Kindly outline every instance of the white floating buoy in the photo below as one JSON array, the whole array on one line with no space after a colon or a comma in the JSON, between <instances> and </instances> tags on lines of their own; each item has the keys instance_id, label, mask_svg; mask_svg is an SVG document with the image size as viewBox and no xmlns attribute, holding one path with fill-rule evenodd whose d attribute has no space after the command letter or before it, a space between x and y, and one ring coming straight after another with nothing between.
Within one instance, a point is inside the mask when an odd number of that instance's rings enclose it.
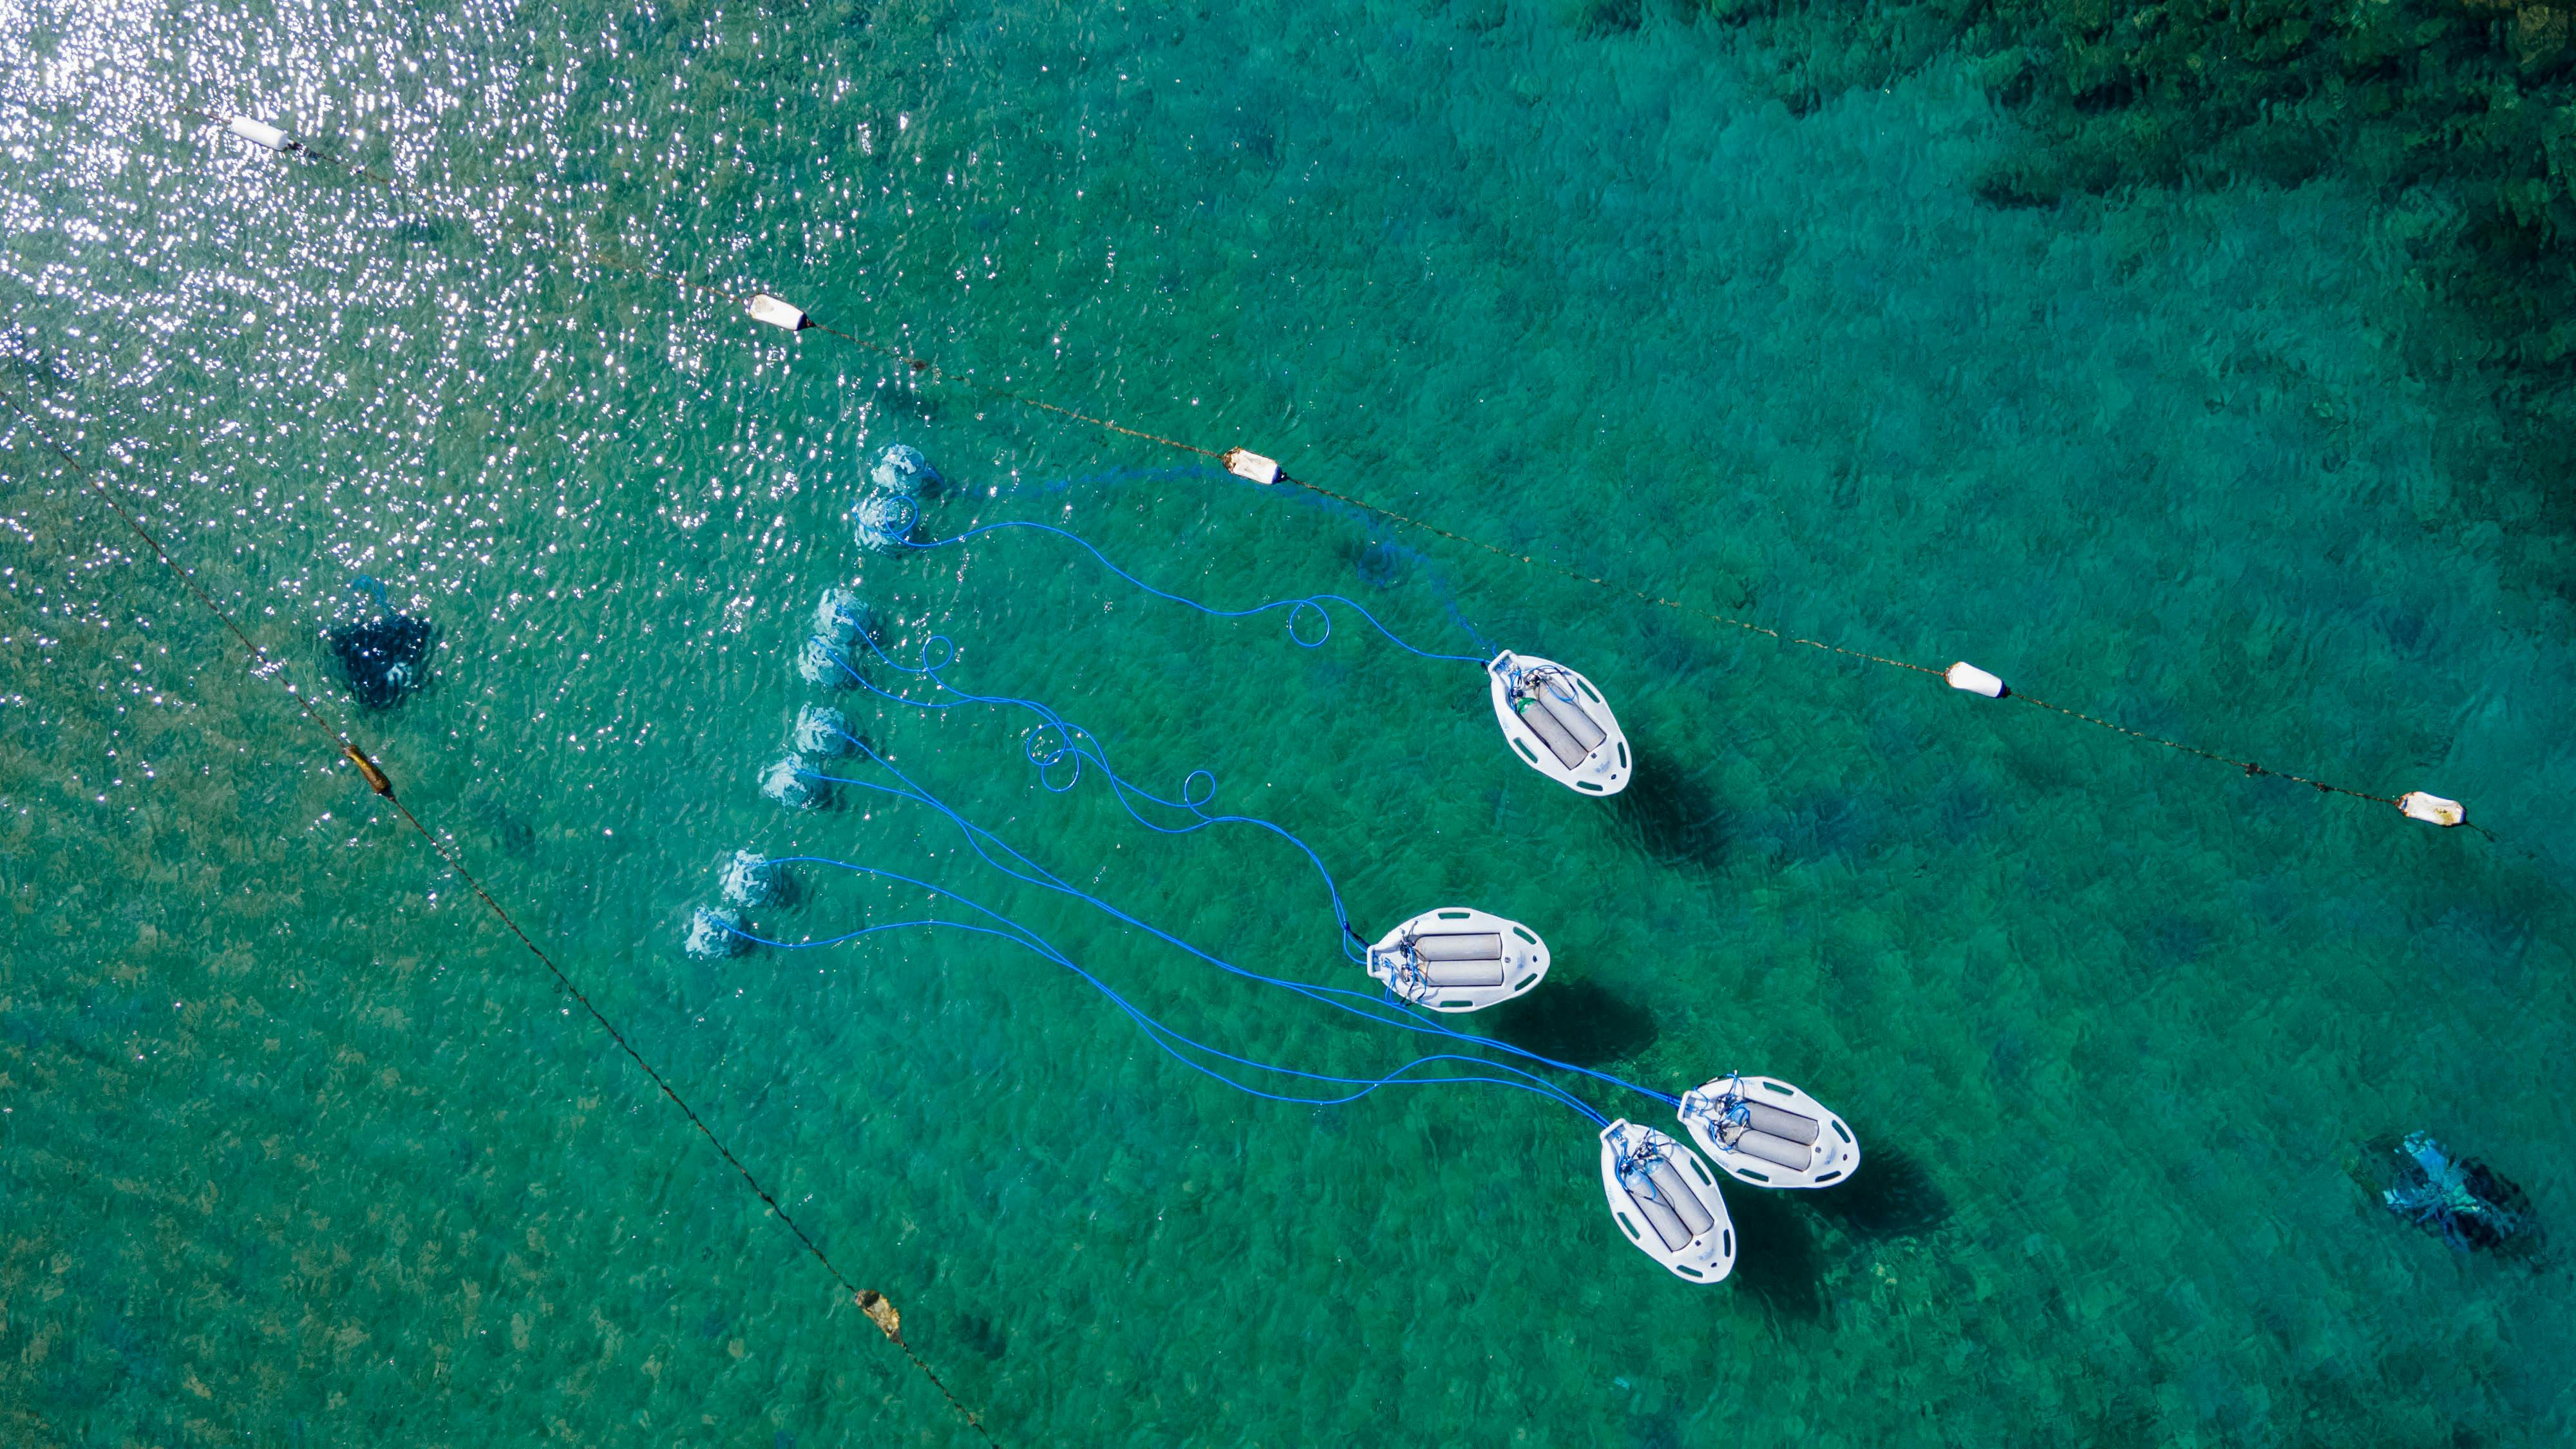
<instances>
[{"instance_id":1,"label":"white floating buoy","mask_svg":"<svg viewBox=\"0 0 2576 1449\"><path fill-rule=\"evenodd\" d=\"M773 904L780 896L783 885L783 872L762 855L747 849L735 851L720 873L720 889L728 904L746 908Z\"/></svg>"},{"instance_id":2,"label":"white floating buoy","mask_svg":"<svg viewBox=\"0 0 2576 1449\"><path fill-rule=\"evenodd\" d=\"M740 954L749 944L739 933L744 920L738 911L700 906L692 913L683 947L690 957L700 959L721 959Z\"/></svg>"},{"instance_id":3,"label":"white floating buoy","mask_svg":"<svg viewBox=\"0 0 2576 1449\"><path fill-rule=\"evenodd\" d=\"M2415 791L2401 796L2397 803L2403 814L2409 818L2446 827L2453 827L2465 823L2465 811L2460 802L2433 795L2427 792Z\"/></svg>"},{"instance_id":4,"label":"white floating buoy","mask_svg":"<svg viewBox=\"0 0 2576 1449\"><path fill-rule=\"evenodd\" d=\"M1962 661L1953 664L1943 676L1952 688L1991 698L2002 698L2009 692L2003 681L1996 675Z\"/></svg>"},{"instance_id":5,"label":"white floating buoy","mask_svg":"<svg viewBox=\"0 0 2576 1449\"><path fill-rule=\"evenodd\" d=\"M850 751L846 719L838 709L808 704L800 707L792 731L791 745L800 753L827 758L844 754Z\"/></svg>"},{"instance_id":6,"label":"white floating buoy","mask_svg":"<svg viewBox=\"0 0 2576 1449\"><path fill-rule=\"evenodd\" d=\"M300 144L292 140L279 127L245 116L235 115L228 120L227 129L231 134L270 151L281 153L302 149Z\"/></svg>"},{"instance_id":7,"label":"white floating buoy","mask_svg":"<svg viewBox=\"0 0 2576 1449\"><path fill-rule=\"evenodd\" d=\"M1533 769L1574 790L1601 796L1617 794L1629 781L1632 765L1625 737L1602 693L1583 675L1554 661L1502 651L1488 665L1492 706L1508 743Z\"/></svg>"},{"instance_id":8,"label":"white floating buoy","mask_svg":"<svg viewBox=\"0 0 2576 1449\"><path fill-rule=\"evenodd\" d=\"M791 304L767 293L756 293L748 301L748 312L753 319L794 332L811 325L805 313Z\"/></svg>"},{"instance_id":9,"label":"white floating buoy","mask_svg":"<svg viewBox=\"0 0 2576 1449\"><path fill-rule=\"evenodd\" d=\"M1220 456L1220 462L1229 472L1260 484L1276 484L1280 475L1280 465L1274 460L1238 447L1229 450Z\"/></svg>"},{"instance_id":10,"label":"white floating buoy","mask_svg":"<svg viewBox=\"0 0 2576 1449\"><path fill-rule=\"evenodd\" d=\"M827 799L827 788L823 782L810 778L808 762L799 754L791 753L767 767L761 778L761 790L765 797L793 810L816 808Z\"/></svg>"}]
</instances>

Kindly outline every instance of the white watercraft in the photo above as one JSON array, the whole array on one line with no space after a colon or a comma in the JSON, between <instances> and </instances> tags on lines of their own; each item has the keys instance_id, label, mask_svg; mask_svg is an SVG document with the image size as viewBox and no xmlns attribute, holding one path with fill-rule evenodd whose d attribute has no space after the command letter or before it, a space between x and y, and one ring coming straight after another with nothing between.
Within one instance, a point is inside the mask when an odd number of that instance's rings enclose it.
<instances>
[{"instance_id":1,"label":"white watercraft","mask_svg":"<svg viewBox=\"0 0 2576 1449\"><path fill-rule=\"evenodd\" d=\"M1628 782L1632 768L1629 745L1604 696L1584 675L1553 661L1504 651L1487 665L1493 707L1508 743L1533 769L1579 792L1605 796L1618 793Z\"/></svg>"},{"instance_id":2,"label":"white watercraft","mask_svg":"<svg viewBox=\"0 0 2576 1449\"><path fill-rule=\"evenodd\" d=\"M1728 1276L1734 1264L1735 1248L1731 1221L1715 1180L1697 1154L1663 1133L1622 1119L1611 1123L1601 1134L1601 1169L1606 1198L1618 1224L1629 1240L1680 1278L1711 1284Z\"/></svg>"},{"instance_id":3,"label":"white watercraft","mask_svg":"<svg viewBox=\"0 0 2576 1449\"><path fill-rule=\"evenodd\" d=\"M1729 1175L1752 1185L1774 1188L1816 1188L1847 1179L1858 1166L1862 1155L1855 1137L1841 1119L1799 1088L1772 1078L1737 1074L1713 1080L1684 1094L1678 1114L1693 1140Z\"/></svg>"},{"instance_id":4,"label":"white watercraft","mask_svg":"<svg viewBox=\"0 0 2576 1449\"><path fill-rule=\"evenodd\" d=\"M1423 913L1400 923L1370 948L1365 970L1405 1000L1436 1012L1468 1012L1515 998L1532 989L1546 973L1550 960L1545 944L1527 927L1486 912L1463 907L1449 907Z\"/></svg>"}]
</instances>

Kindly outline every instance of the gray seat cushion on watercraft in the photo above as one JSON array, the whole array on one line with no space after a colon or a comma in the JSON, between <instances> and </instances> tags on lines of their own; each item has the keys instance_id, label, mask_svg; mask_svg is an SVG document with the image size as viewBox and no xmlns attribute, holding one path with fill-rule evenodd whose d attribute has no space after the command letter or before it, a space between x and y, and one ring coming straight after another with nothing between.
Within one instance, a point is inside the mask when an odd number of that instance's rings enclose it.
<instances>
[{"instance_id":1,"label":"gray seat cushion on watercraft","mask_svg":"<svg viewBox=\"0 0 2576 1449\"><path fill-rule=\"evenodd\" d=\"M1714 1224L1714 1217L1688 1185L1675 1162L1667 1158L1641 1173L1633 1168L1621 1175L1621 1184L1640 1213L1654 1229L1668 1251L1678 1251Z\"/></svg>"},{"instance_id":2,"label":"gray seat cushion on watercraft","mask_svg":"<svg viewBox=\"0 0 2576 1449\"><path fill-rule=\"evenodd\" d=\"M1499 959L1454 961L1418 960L1417 964L1422 979L1435 987L1497 986L1505 981L1506 963Z\"/></svg>"},{"instance_id":3,"label":"gray seat cushion on watercraft","mask_svg":"<svg viewBox=\"0 0 2576 1449\"><path fill-rule=\"evenodd\" d=\"M1417 958L1424 961L1499 960L1502 954L1502 938L1498 933L1450 933L1417 935L1412 941Z\"/></svg>"},{"instance_id":4,"label":"gray seat cushion on watercraft","mask_svg":"<svg viewBox=\"0 0 2576 1449\"><path fill-rule=\"evenodd\" d=\"M1515 713L1525 726L1540 739L1568 770L1580 765L1588 753L1565 727L1535 699L1525 696L1515 704Z\"/></svg>"},{"instance_id":5,"label":"gray seat cushion on watercraft","mask_svg":"<svg viewBox=\"0 0 2576 1449\"><path fill-rule=\"evenodd\" d=\"M1749 1130L1739 1133L1731 1145L1735 1151L1798 1172L1806 1172L1814 1158L1814 1150L1808 1145L1789 1141L1763 1132Z\"/></svg>"},{"instance_id":6,"label":"gray seat cushion on watercraft","mask_svg":"<svg viewBox=\"0 0 2576 1449\"><path fill-rule=\"evenodd\" d=\"M1542 705L1569 733L1577 744L1587 752L1599 746L1607 736L1573 695L1573 685L1569 679L1552 678L1539 682L1536 693Z\"/></svg>"},{"instance_id":7,"label":"gray seat cushion on watercraft","mask_svg":"<svg viewBox=\"0 0 2576 1449\"><path fill-rule=\"evenodd\" d=\"M1782 1110L1756 1101L1749 1100L1743 1103L1748 1115L1747 1125L1754 1130L1795 1143L1814 1143L1820 1134L1821 1126L1815 1119Z\"/></svg>"}]
</instances>

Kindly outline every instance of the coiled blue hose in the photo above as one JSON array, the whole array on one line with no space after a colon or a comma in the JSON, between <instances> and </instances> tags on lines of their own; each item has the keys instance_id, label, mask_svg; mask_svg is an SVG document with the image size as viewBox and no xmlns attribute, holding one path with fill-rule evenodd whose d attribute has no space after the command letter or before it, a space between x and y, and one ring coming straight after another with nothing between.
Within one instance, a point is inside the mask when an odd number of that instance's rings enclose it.
<instances>
[{"instance_id":1,"label":"coiled blue hose","mask_svg":"<svg viewBox=\"0 0 2576 1449\"><path fill-rule=\"evenodd\" d=\"M1071 541L1113 575L1141 591L1216 618L1241 619L1285 610L1285 624L1290 638L1304 648L1318 648L1332 637L1332 616L1326 604L1340 604L1353 611L1390 642L1406 652L1425 659L1482 666L1493 654L1481 636L1451 606L1450 616L1484 652L1472 656L1423 649L1402 638L1364 606L1342 595L1325 593L1269 601L1242 609L1223 609L1156 587L1121 568L1096 546L1068 530L1032 521L1008 520L976 526L954 536L923 542L910 539L910 520L918 520L917 506L902 529L889 529L887 534L904 548L923 553L963 545L979 537L1009 530L1030 530ZM1311 618L1312 637L1300 629L1300 619Z\"/></svg>"},{"instance_id":2,"label":"coiled blue hose","mask_svg":"<svg viewBox=\"0 0 2576 1449\"><path fill-rule=\"evenodd\" d=\"M1002 705L1034 714L1040 722L1023 733L1023 755L1038 771L1041 784L1052 793L1065 793L1079 784L1083 761L1089 761L1109 783L1122 809L1141 826L1160 834L1189 834L1214 824L1245 824L1268 832L1291 844L1308 860L1325 886L1346 956L1355 961L1364 960L1336 882L1314 851L1290 831L1259 817L1208 814L1205 807L1213 801L1218 783L1214 773L1200 768L1184 776L1178 797L1167 799L1132 783L1114 769L1096 736L1039 701L1012 696L977 694L949 682L941 672L955 656L954 644L944 636L934 635L922 644L918 665L908 666L891 659L873 640L862 636L872 653L889 667L927 680L937 690L956 697L944 703L885 690L869 680L837 650L826 647L826 652L860 688L882 699L926 710L945 710L968 704ZM1153 819L1137 808L1139 802L1184 816L1185 823L1171 824ZM934 645L943 651L936 665L930 659Z\"/></svg>"},{"instance_id":3,"label":"coiled blue hose","mask_svg":"<svg viewBox=\"0 0 2576 1449\"><path fill-rule=\"evenodd\" d=\"M1321 1105L1355 1100L1383 1086L1455 1081L1502 1084L1557 1100L1601 1126L1608 1120L1560 1086L1520 1067L1455 1052L1424 1055L1379 1078L1332 1077L1241 1057L1188 1038L1152 1018L1029 928L974 902L893 872L817 856L797 860L907 884L959 901L996 925L926 919L869 926L824 940L786 943L738 932L758 944L800 949L837 944L887 930L928 926L1000 936L1076 974L1110 1000L1162 1050L1195 1070L1258 1098ZM823 648L855 684L882 699L932 711L980 703L1024 710L1039 721L1023 733L1023 750L1047 790L1062 794L1078 785L1085 760L1096 767L1129 817L1156 834L1189 834L1214 824L1245 824L1270 832L1300 851L1326 889L1344 957L1359 963L1366 955L1332 875L1315 851L1289 830L1259 817L1208 813L1218 786L1213 772L1189 771L1172 799L1142 788L1115 771L1099 738L1036 699L974 693L949 682L942 673L957 657L955 641L935 633L922 643L911 665L895 660L867 632L859 636L880 664L926 681L948 700L924 699L880 688L826 641ZM876 792L928 807L957 828L981 861L1015 880L1075 899L1235 976L1287 990L1378 1024L1500 1051L1678 1106L1678 1099L1617 1077L1501 1042L1457 1031L1393 996L1289 980L1239 967L1068 883L904 774L864 741L843 731L853 749L897 779L897 786L805 769L806 779ZM1327 593L1275 600L1241 609L1222 609L1155 587L1114 564L1101 550L1068 529L1009 519L925 543L911 540L919 511L908 499L894 498L904 510L881 531L886 541L924 553L1013 528L1032 530L1069 540L1115 576L1143 592L1217 618L1247 618L1280 611L1292 642L1318 648L1332 635L1331 603L1347 606L1393 645L1418 658L1483 666L1494 651L1442 591L1450 617L1483 653L1467 656L1415 647L1355 600ZM1359 1088L1341 1097L1317 1098L1270 1093L1228 1076L1190 1053L1293 1079ZM1418 1067L1455 1061L1507 1077L1408 1077ZM1156 820L1139 803L1181 816L1178 822Z\"/></svg>"}]
</instances>

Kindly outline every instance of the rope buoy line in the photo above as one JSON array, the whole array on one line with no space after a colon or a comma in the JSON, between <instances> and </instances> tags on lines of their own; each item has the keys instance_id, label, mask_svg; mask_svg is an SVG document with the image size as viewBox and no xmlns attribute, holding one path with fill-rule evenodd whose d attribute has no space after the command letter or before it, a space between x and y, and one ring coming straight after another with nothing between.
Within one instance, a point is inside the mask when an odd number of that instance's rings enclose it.
<instances>
[{"instance_id":1,"label":"rope buoy line","mask_svg":"<svg viewBox=\"0 0 2576 1449\"><path fill-rule=\"evenodd\" d=\"M1554 572L1568 578L1622 592L1644 602L1783 642L1948 680L1948 671L1798 636L1636 589L1616 581L1584 574L1575 569L1530 555L1513 553L1490 543L1463 536L1424 521L1282 474L1278 479L1395 521L1536 568ZM2249 776L2271 775L2328 792L2382 804L2400 805L2399 798L2376 795L2284 772L2144 732L2027 695L2019 690L2008 690L1998 697L2017 700L2122 734L2241 769Z\"/></svg>"},{"instance_id":2,"label":"rope buoy line","mask_svg":"<svg viewBox=\"0 0 2576 1449\"><path fill-rule=\"evenodd\" d=\"M124 525L245 650L252 677L278 680L305 720L337 754L348 760L370 787L471 890L503 927L532 955L694 1129L919 1373L992 1449L1000 1445L975 1411L966 1406L900 1333L901 1313L883 1293L858 1287L694 1108L474 875L455 848L426 825L397 794L390 777L340 722L326 716L311 696L283 678L286 663L270 655L116 496L103 469L92 469L47 431L35 413L4 393L0 402L26 426L27 432L85 480Z\"/></svg>"},{"instance_id":3,"label":"rope buoy line","mask_svg":"<svg viewBox=\"0 0 2576 1449\"><path fill-rule=\"evenodd\" d=\"M2466 823L2461 804L2420 790L2394 797L2343 786L2147 732L2004 687L2001 680L1964 662L1944 670L1798 635L1723 614L1478 539L1285 473L1275 462L1240 448L1216 450L1128 426L946 371L930 360L820 321L770 293L749 296L586 247L572 253L581 259L742 306L753 319L794 332L813 329L899 362L927 382L971 387L987 396L1058 415L1082 424L1217 461L1230 471L1259 483L1291 485L1408 527L1539 570L1626 595L1647 604L1772 639L1864 662L1944 679L1950 686L1998 699L2012 699L2127 737L2235 768L2248 777L2273 776L2329 794L2396 808L2408 817L2447 827ZM296 140L272 125L242 116L225 117L186 108L182 113L226 126L231 133L278 154L300 154L349 171L391 191L422 191L417 185ZM541 244L562 250L553 239L526 225L514 229Z\"/></svg>"}]
</instances>

